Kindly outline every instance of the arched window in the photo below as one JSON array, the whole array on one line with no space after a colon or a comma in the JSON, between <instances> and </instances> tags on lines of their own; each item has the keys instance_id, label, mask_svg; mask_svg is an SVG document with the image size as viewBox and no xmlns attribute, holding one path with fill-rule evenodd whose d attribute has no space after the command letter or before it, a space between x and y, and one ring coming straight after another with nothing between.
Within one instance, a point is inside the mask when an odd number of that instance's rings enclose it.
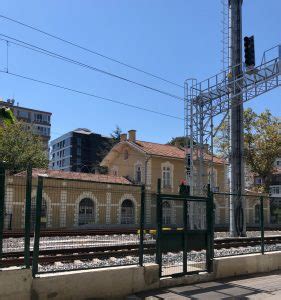
<instances>
[{"instance_id":1,"label":"arched window","mask_svg":"<svg viewBox=\"0 0 281 300\"><path fill-rule=\"evenodd\" d=\"M81 200L79 204L79 220L78 224L81 225L93 224L95 221L94 207L94 203L92 199L88 198L85 198Z\"/></svg>"},{"instance_id":2,"label":"arched window","mask_svg":"<svg viewBox=\"0 0 281 300\"><path fill-rule=\"evenodd\" d=\"M47 227L47 205L45 200L43 197L42 201L41 214L41 229L43 229ZM31 202L31 228L33 229L35 228L36 212L36 200L34 197Z\"/></svg>"},{"instance_id":3,"label":"arched window","mask_svg":"<svg viewBox=\"0 0 281 300\"><path fill-rule=\"evenodd\" d=\"M171 171L170 167L166 166L164 168L163 166L162 173L163 187L166 188L170 188L171 186Z\"/></svg>"},{"instance_id":4,"label":"arched window","mask_svg":"<svg viewBox=\"0 0 281 300\"><path fill-rule=\"evenodd\" d=\"M260 220L260 204L256 204L258 205L255 205L254 210L254 222L255 224L259 224Z\"/></svg>"},{"instance_id":5,"label":"arched window","mask_svg":"<svg viewBox=\"0 0 281 300\"><path fill-rule=\"evenodd\" d=\"M123 201L121 207L121 224L134 224L135 222L135 216L134 205L132 201L128 199L127 199Z\"/></svg>"},{"instance_id":6,"label":"arched window","mask_svg":"<svg viewBox=\"0 0 281 300\"><path fill-rule=\"evenodd\" d=\"M166 200L164 203L163 201L162 208L162 221L163 225L170 225L171 223L171 206Z\"/></svg>"},{"instance_id":7,"label":"arched window","mask_svg":"<svg viewBox=\"0 0 281 300\"><path fill-rule=\"evenodd\" d=\"M141 165L136 165L135 168L135 179L136 183L141 183L142 179L142 176Z\"/></svg>"}]
</instances>

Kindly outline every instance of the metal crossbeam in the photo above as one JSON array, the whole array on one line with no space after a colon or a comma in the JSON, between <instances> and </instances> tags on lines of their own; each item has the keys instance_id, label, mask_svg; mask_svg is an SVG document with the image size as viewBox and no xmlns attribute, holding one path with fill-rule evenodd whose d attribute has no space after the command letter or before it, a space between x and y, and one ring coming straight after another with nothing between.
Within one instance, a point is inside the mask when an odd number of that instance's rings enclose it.
<instances>
[{"instance_id":1,"label":"metal crossbeam","mask_svg":"<svg viewBox=\"0 0 281 300\"><path fill-rule=\"evenodd\" d=\"M222 122L226 117L232 107L230 103L239 96L243 99L240 103L236 103L236 105L246 102L280 86L281 84L281 45L269 49L273 54L268 60L268 51L264 52L262 63L257 67L251 70L245 69L243 65L238 65L227 69L206 80L198 83L194 80L192 82L186 81L185 86L185 126L188 145L186 154L187 172L187 179L188 183L191 187L191 192L193 195L202 193L207 180L213 188L213 139L215 135L213 123L216 116L220 117ZM212 159L206 159L206 155L202 154L206 152L206 144L209 144L209 153ZM235 76L237 68L243 70L242 76Z\"/></svg>"}]
</instances>

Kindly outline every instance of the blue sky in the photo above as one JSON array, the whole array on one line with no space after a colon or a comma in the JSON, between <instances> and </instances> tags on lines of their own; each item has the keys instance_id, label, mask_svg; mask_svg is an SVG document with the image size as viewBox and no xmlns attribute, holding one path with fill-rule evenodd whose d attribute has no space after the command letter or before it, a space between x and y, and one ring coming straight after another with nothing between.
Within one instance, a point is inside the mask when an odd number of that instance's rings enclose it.
<instances>
[{"instance_id":1,"label":"blue sky","mask_svg":"<svg viewBox=\"0 0 281 300\"><path fill-rule=\"evenodd\" d=\"M21 1L7 0L1 2L0 14L13 18L51 33L80 44L88 48L183 85L185 78L194 77L201 81L221 70L221 5L219 0L161 0L99 0ZM184 131L183 121L160 116L110 103L16 78L0 73L0 97L4 99L13 97L20 105L52 112L52 138L78 127L84 127L108 136L118 123L122 130L136 129L138 139L165 143L175 136L182 135ZM9 71L70 87L76 89L181 117L183 117L183 105L182 101L85 69L14 46L9 46ZM108 71L154 87L182 97L184 92L181 88L168 84L65 44L23 27L4 20L0 18L0 33L14 37ZM281 0L244 0L243 9L243 35L255 35L256 53L256 63L260 61L263 51L281 42L280 20ZM255 111L260 112L268 108L277 116L281 116L281 89L277 89L248 103ZM6 45L0 41L0 69L6 69Z\"/></svg>"}]
</instances>

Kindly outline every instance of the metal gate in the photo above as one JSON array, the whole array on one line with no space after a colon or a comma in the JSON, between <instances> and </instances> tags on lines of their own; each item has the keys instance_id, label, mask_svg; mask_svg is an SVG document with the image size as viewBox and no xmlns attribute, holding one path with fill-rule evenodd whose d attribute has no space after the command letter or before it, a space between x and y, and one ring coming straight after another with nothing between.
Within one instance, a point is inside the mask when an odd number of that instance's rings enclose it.
<instances>
[{"instance_id":1,"label":"metal gate","mask_svg":"<svg viewBox=\"0 0 281 300\"><path fill-rule=\"evenodd\" d=\"M204 271L212 272L213 252L213 241L214 237L213 230L213 196L209 189L207 197L202 197L190 196L187 194L176 195L166 194L160 194L161 186L160 179L158 183L157 206L157 226L156 259L159 266L160 277L169 276L178 276L188 274L198 273Z\"/></svg>"}]
</instances>

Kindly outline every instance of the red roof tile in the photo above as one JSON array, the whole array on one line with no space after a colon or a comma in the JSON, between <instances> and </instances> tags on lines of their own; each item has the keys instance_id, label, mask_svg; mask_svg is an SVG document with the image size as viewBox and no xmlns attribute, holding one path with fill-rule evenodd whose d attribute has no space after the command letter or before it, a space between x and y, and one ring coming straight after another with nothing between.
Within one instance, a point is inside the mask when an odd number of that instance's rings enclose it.
<instances>
[{"instance_id":1,"label":"red roof tile","mask_svg":"<svg viewBox=\"0 0 281 300\"><path fill-rule=\"evenodd\" d=\"M141 141L136 141L135 144L148 154L159 156L163 156L173 158L184 159L185 157L185 150L182 148L177 147L173 145L163 144ZM213 159L215 163L224 163L226 162L222 159L215 156L214 155ZM206 153L205 152L204 157L207 160L211 160L211 155Z\"/></svg>"},{"instance_id":2,"label":"red roof tile","mask_svg":"<svg viewBox=\"0 0 281 300\"><path fill-rule=\"evenodd\" d=\"M132 184L130 181L123 177L119 176L110 175L96 174L87 173L71 172L57 170L41 169L33 169L32 174L35 177L39 176L37 175L42 175L48 177L64 179L70 179L83 180L97 182L108 183L129 184L127 185ZM17 174L15 175L17 176L25 176L27 172L22 172Z\"/></svg>"}]
</instances>

